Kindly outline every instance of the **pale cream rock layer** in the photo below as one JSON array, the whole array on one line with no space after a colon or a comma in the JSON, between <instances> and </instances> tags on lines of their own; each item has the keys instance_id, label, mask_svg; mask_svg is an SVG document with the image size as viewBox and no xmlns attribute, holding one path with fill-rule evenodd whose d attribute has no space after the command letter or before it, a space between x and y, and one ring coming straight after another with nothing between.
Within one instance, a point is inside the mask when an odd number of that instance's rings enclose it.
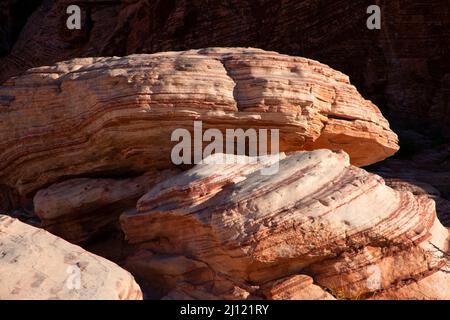
<instances>
[{"instance_id":1,"label":"pale cream rock layer","mask_svg":"<svg viewBox=\"0 0 450 320\"><path fill-rule=\"evenodd\" d=\"M97 174L111 174L142 173L154 168L166 168L172 166L170 151L177 142L171 142L171 132L177 128L193 129L193 120L203 121L203 129L263 128L280 130L280 150L286 152L321 148L344 149L350 156L351 162L358 166L367 165L384 159L398 151L397 138L376 106L363 98L345 75L317 61L249 48L210 48L180 52L169 52L102 58L80 58L30 70L5 82L0 88L0 183L18 190L20 194L32 194L39 189L68 178Z\"/></svg>"},{"instance_id":2,"label":"pale cream rock layer","mask_svg":"<svg viewBox=\"0 0 450 320\"><path fill-rule=\"evenodd\" d=\"M310 152L299 152L280 161L278 174L262 176L259 164L219 165L201 164L156 186L140 199L135 210L129 211L121 216L122 227L130 243L153 254L167 256L184 256L204 264L214 273L230 279L242 288L246 285L262 286L266 283L297 274L310 275L316 284L341 298L365 298L403 287L403 281L409 279L421 281L445 268L445 257L436 253L435 247L448 253L448 231L436 218L434 202L426 196L414 196L411 192L398 192L385 185L383 178L350 165L348 154L326 150L317 150ZM441 296L442 287L450 289L450 274L442 276L442 284L434 290L429 289L427 295L436 298ZM144 266L146 259L139 259L144 274L151 264ZM160 268L158 272L162 274L166 268ZM154 269L150 274L158 273Z\"/></svg>"},{"instance_id":3,"label":"pale cream rock layer","mask_svg":"<svg viewBox=\"0 0 450 320\"><path fill-rule=\"evenodd\" d=\"M25 299L69 299L79 300L108 299L125 299L129 300L142 299L142 292L131 274L110 261L90 253L81 248L51 234L46 231L28 225L4 215L0 215L0 300L10 299L14 300Z\"/></svg>"}]
</instances>

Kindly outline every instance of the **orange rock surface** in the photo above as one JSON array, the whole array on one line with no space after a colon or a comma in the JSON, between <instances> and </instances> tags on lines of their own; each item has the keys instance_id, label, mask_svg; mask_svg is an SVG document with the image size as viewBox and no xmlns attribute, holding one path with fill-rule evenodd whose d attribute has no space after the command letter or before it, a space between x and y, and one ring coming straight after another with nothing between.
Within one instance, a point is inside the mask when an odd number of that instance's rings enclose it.
<instances>
[{"instance_id":1,"label":"orange rock surface","mask_svg":"<svg viewBox=\"0 0 450 320\"><path fill-rule=\"evenodd\" d=\"M371 164L390 156L398 150L397 138L376 106L363 98L345 75L313 60L254 49L230 48L211 48L178 52L169 52L106 58L81 58L29 70L24 74L6 81L0 89L0 183L15 189L21 194L30 194L63 178L97 174L143 173L154 168L166 168L172 165L169 152L175 143L170 140L172 131L177 128L193 129L193 120L202 120L204 128L244 128L274 128L280 130L280 150L286 152L320 148L343 149L350 155L352 163L358 166Z\"/></svg>"},{"instance_id":2,"label":"orange rock surface","mask_svg":"<svg viewBox=\"0 0 450 320\"><path fill-rule=\"evenodd\" d=\"M171 277L172 287L178 281L198 286L199 269L203 269L203 277L216 274L253 295L265 296L260 292L266 283L279 280L292 275L308 275L314 279L314 284L327 289L337 298L374 298L388 294L392 296L399 289L399 298L406 296L408 281L412 280L426 283L447 267L445 254L449 249L449 231L437 220L434 202L425 195L416 196L409 192L396 191L385 185L383 178L351 165L347 153L327 150L318 150L310 152L299 152L280 161L278 174L261 176L259 164L211 165L208 161L158 184L138 201L136 209L125 213L120 218L128 242L149 253L147 259L141 250L138 258L130 257L129 264L139 269L138 273L152 279L154 275ZM422 285L428 289L423 295L409 291L409 297L441 298L450 292L450 275L444 272L439 278L439 286ZM177 258L177 273L165 264L148 262L159 260L158 255L167 256L184 256L195 262L188 268L182 258Z\"/></svg>"}]
</instances>

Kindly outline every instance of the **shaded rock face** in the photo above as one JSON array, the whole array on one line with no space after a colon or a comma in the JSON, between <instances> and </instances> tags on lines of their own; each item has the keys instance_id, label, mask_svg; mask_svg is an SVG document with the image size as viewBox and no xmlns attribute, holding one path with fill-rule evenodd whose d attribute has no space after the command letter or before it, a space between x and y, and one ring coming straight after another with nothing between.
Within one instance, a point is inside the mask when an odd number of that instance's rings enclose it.
<instances>
[{"instance_id":1,"label":"shaded rock face","mask_svg":"<svg viewBox=\"0 0 450 320\"><path fill-rule=\"evenodd\" d=\"M4 185L0 185L0 212L6 212L15 208L19 206L20 204L20 200L17 194L10 188Z\"/></svg>"},{"instance_id":2,"label":"shaded rock face","mask_svg":"<svg viewBox=\"0 0 450 320\"><path fill-rule=\"evenodd\" d=\"M34 197L34 211L42 222L41 226L47 230L73 243L84 242L109 231L118 230L116 223L120 214L124 211L135 206L136 201L156 183L173 175L175 171L166 170L161 172L154 170L136 178L120 179L92 179L86 178L70 179L63 182L54 184L45 189L41 189Z\"/></svg>"},{"instance_id":3,"label":"shaded rock face","mask_svg":"<svg viewBox=\"0 0 450 320\"><path fill-rule=\"evenodd\" d=\"M397 138L376 106L361 96L345 75L321 63L303 58L288 56L256 49L228 48L211 48L181 52L169 52L150 55L133 55L125 57L75 59L50 66L31 69L22 76L10 79L0 89L0 181L24 195L32 194L42 187L71 177L139 173L173 166L170 156L172 147L177 143L171 141L171 133L178 128L185 128L192 132L194 120L203 121L203 129L216 128L222 131L232 128L279 129L280 151L288 152L320 148L343 149L350 155L352 163L359 166L377 162L398 151Z\"/></svg>"},{"instance_id":4,"label":"shaded rock face","mask_svg":"<svg viewBox=\"0 0 450 320\"><path fill-rule=\"evenodd\" d=\"M389 185L396 189L408 190L418 195L423 194L433 199L436 203L438 217L445 226L450 227L450 145L444 143L433 147L432 137L427 137L426 140L428 147L420 150L413 156L387 160L370 167L371 171L384 177Z\"/></svg>"},{"instance_id":5,"label":"shaded rock face","mask_svg":"<svg viewBox=\"0 0 450 320\"><path fill-rule=\"evenodd\" d=\"M262 286L262 292L265 298L273 300L335 300L335 298L329 293L325 291L320 287L313 284L313 280L311 277L304 275L295 275L293 276L289 276L273 282L270 282Z\"/></svg>"},{"instance_id":6,"label":"shaded rock face","mask_svg":"<svg viewBox=\"0 0 450 320\"><path fill-rule=\"evenodd\" d=\"M41 229L32 227L17 220L4 215L0 215L0 284L0 300L12 299L16 300L23 299L62 299L73 300L120 299L129 300L142 299L142 292L131 274L110 261L90 253L55 236Z\"/></svg>"},{"instance_id":7,"label":"shaded rock face","mask_svg":"<svg viewBox=\"0 0 450 320\"><path fill-rule=\"evenodd\" d=\"M25 0L5 0L0 3L0 58L9 54L18 38L21 31L27 21L29 16L42 4L42 0L29 1Z\"/></svg>"},{"instance_id":8,"label":"shaded rock face","mask_svg":"<svg viewBox=\"0 0 450 320\"><path fill-rule=\"evenodd\" d=\"M374 2L366 0L325 2L317 0L299 1L235 0L224 2L200 0L188 1L159 0L150 2L143 0L117 2L109 1L107 5L92 1L81 1L83 30L71 31L65 27L67 6L78 1L57 0L45 1L29 18L10 54L0 61L0 82L29 68L49 64L76 57L91 56L123 55L216 46L248 46L316 59L348 74L364 95L389 111L390 119L405 120L429 120L437 126L445 130L450 121L449 114L450 63L448 58L450 41L450 16L448 3L443 0L386 1L378 4L381 8L381 30L366 29L367 7ZM9 4L18 1L5 1Z\"/></svg>"},{"instance_id":9,"label":"shaded rock face","mask_svg":"<svg viewBox=\"0 0 450 320\"><path fill-rule=\"evenodd\" d=\"M450 202L447 197L442 197L439 191L431 185L422 182L417 180L411 177L401 179L397 178L386 178L386 184L394 189L402 191L409 191L416 195L424 195L434 200L436 205L437 212L438 218L443 225L450 228Z\"/></svg>"},{"instance_id":10,"label":"shaded rock face","mask_svg":"<svg viewBox=\"0 0 450 320\"><path fill-rule=\"evenodd\" d=\"M450 298L450 275L442 271L447 269L445 254L449 247L449 231L437 220L434 202L426 196L416 196L409 192L396 191L385 185L383 179L351 165L347 153L324 150L301 152L281 160L278 175L261 176L259 164L223 165L204 163L157 185L139 200L135 209L121 215L121 223L127 240L136 247L136 254L128 258L127 267L141 277L156 283L160 294L169 298L185 296L189 291L194 296L202 296L236 298L300 296L302 290L283 290L283 281L292 281L302 288L311 286L311 296L327 298L327 294L314 286L325 288L337 298L380 298L395 297L395 292L400 291L399 298ZM307 286L298 279L284 279L295 275L312 277ZM416 294L406 289L409 285L426 288L426 292Z\"/></svg>"}]
</instances>

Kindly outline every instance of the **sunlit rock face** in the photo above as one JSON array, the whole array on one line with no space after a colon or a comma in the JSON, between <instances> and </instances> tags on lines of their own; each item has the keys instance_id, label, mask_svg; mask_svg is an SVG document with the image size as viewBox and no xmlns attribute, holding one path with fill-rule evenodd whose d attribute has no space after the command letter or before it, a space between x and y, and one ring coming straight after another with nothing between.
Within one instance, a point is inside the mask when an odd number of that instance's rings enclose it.
<instances>
[{"instance_id":1,"label":"sunlit rock face","mask_svg":"<svg viewBox=\"0 0 450 320\"><path fill-rule=\"evenodd\" d=\"M101 299L112 300L120 299L129 300L142 299L142 292L131 274L110 261L90 253L81 248L51 234L44 230L33 227L5 215L0 215L0 299L5 300L45 300L49 299L78 300L97 300Z\"/></svg>"},{"instance_id":2,"label":"sunlit rock face","mask_svg":"<svg viewBox=\"0 0 450 320\"><path fill-rule=\"evenodd\" d=\"M121 215L122 227L129 243L137 246L137 253L128 259L128 268L148 279L158 279L163 294L170 292L181 282L190 284L195 292L207 292L214 296L224 297L232 292L244 292L248 296L265 296L264 285L297 274L312 276L315 284L327 289L338 298L382 298L393 297L399 292L398 298L413 297L448 298L450 279L448 274L442 271L447 267L444 253L448 250L449 231L437 220L434 202L425 195L416 196L409 192L396 191L385 185L383 178L351 165L347 153L324 150L296 153L280 161L278 174L262 176L259 164L221 165L204 163L158 184L139 200L135 209ZM424 287L426 292L416 294L407 287ZM411 279L420 283L412 286ZM214 286L215 280L222 285Z\"/></svg>"},{"instance_id":3,"label":"sunlit rock face","mask_svg":"<svg viewBox=\"0 0 450 320\"><path fill-rule=\"evenodd\" d=\"M375 105L361 96L345 75L313 60L254 49L230 48L212 48L179 52L166 52L149 55L134 55L123 57L76 59L30 70L21 76L8 80L0 89L0 182L17 190L21 194L32 194L40 188L67 178L98 174L121 175L131 173L143 173L151 169L167 168L173 165L170 158L172 146L171 133L178 128L193 130L193 120L202 121L204 130L211 128L222 130L231 128L280 129L279 150L288 152L321 148L342 149L348 153L353 164L360 166L378 162L398 151L397 135L391 131L388 123Z\"/></svg>"}]
</instances>

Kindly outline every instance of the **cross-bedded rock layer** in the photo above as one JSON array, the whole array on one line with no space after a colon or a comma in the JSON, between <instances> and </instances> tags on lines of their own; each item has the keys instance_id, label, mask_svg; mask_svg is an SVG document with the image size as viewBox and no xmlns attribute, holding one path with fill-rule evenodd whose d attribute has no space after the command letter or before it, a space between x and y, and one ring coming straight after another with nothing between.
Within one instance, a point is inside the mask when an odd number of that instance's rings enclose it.
<instances>
[{"instance_id":1,"label":"cross-bedded rock layer","mask_svg":"<svg viewBox=\"0 0 450 320\"><path fill-rule=\"evenodd\" d=\"M123 57L74 59L51 66L32 69L21 76L8 80L0 89L0 182L17 190L22 194L30 194L45 186L72 177L146 172L151 169L171 167L170 152L175 142L171 142L171 132L178 127L193 130L193 120L202 120L204 129L215 128L222 130L230 128L272 128L280 130L280 150L286 152L320 148L343 149L350 155L352 163L359 166L377 162L395 153L398 148L397 138L376 106L361 97L346 75L316 61L255 49L229 48L211 48L179 52L168 52L149 55L134 55Z\"/></svg>"},{"instance_id":2,"label":"cross-bedded rock layer","mask_svg":"<svg viewBox=\"0 0 450 320\"><path fill-rule=\"evenodd\" d=\"M134 207L137 200L157 183L175 174L176 170L165 170L161 172L157 170L153 170L135 178L112 179L100 178L94 179L86 178L70 179L63 182L54 184L47 188L39 190L34 197L34 211L41 221L42 227L54 234L74 243L84 242L107 232L117 230L118 218L123 211Z\"/></svg>"},{"instance_id":3,"label":"cross-bedded rock layer","mask_svg":"<svg viewBox=\"0 0 450 320\"><path fill-rule=\"evenodd\" d=\"M134 257L129 258L129 268L147 279L171 279L164 282L168 291L181 283L220 297L235 292L246 292L246 296L267 296L267 287L288 276L305 274L311 276L316 284L327 289L339 298L378 298L395 296L396 290L400 290L399 298L406 296L420 298L449 298L450 278L448 273L442 272L446 267L445 254L448 250L448 231L436 217L434 202L426 196L416 196L409 192L396 191L385 185L382 178L351 165L347 153L324 150L301 152L281 160L278 174L261 176L259 164L214 165L203 163L157 185L138 201L136 209L122 215L121 222L128 241L139 249ZM412 280L428 290L422 294L406 290ZM438 286L426 285L430 282L440 281ZM215 281L226 286L214 286Z\"/></svg>"}]
</instances>

